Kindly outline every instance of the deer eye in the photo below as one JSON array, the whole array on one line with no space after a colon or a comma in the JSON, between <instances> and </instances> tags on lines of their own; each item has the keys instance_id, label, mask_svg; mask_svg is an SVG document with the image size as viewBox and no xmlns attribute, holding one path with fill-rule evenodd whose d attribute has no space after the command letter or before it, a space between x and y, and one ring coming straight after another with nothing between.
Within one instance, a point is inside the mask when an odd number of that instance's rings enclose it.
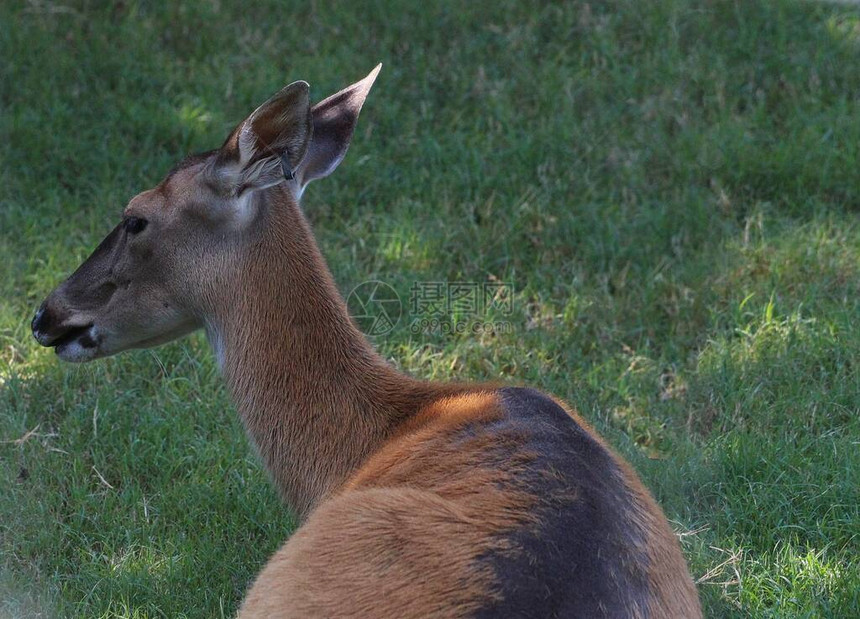
<instances>
[{"instance_id":1,"label":"deer eye","mask_svg":"<svg viewBox=\"0 0 860 619\"><path fill-rule=\"evenodd\" d=\"M136 217L127 217L123 223L124 228L128 234L136 234L142 231L146 228L148 221L144 219Z\"/></svg>"}]
</instances>

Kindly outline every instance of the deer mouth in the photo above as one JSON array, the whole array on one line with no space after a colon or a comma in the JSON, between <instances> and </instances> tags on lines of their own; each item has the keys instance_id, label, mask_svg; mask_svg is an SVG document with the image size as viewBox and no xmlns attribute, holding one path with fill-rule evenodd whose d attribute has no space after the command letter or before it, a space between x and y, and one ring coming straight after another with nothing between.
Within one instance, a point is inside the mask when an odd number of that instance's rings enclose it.
<instances>
[{"instance_id":1,"label":"deer mouth","mask_svg":"<svg viewBox=\"0 0 860 619\"><path fill-rule=\"evenodd\" d=\"M78 327L72 327L67 331L58 337L49 344L49 346L57 348L67 344L77 339L85 340L89 340L86 344L82 341L81 343L86 347L95 347L95 342L89 336L89 332L92 327L92 324Z\"/></svg>"},{"instance_id":2,"label":"deer mouth","mask_svg":"<svg viewBox=\"0 0 860 619\"><path fill-rule=\"evenodd\" d=\"M76 362L89 360L95 357L98 345L98 339L95 337L93 324L84 326L71 328L60 336L47 345L53 347L57 355L65 361Z\"/></svg>"}]
</instances>

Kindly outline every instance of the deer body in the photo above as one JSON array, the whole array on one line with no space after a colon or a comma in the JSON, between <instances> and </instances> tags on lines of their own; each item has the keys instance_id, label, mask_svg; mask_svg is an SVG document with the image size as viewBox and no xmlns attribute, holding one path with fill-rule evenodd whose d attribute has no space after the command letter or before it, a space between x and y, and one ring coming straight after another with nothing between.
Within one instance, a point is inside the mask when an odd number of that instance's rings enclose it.
<instances>
[{"instance_id":1,"label":"deer body","mask_svg":"<svg viewBox=\"0 0 860 619\"><path fill-rule=\"evenodd\" d=\"M480 385L427 383L406 377L381 359L351 321L297 202L308 181L330 174L344 156L359 111L379 68L367 78L310 109L305 83L288 86L239 125L221 149L187 160L156 188L131 200L125 219L82 266L47 299L33 321L34 335L68 361L84 361L134 347L153 346L203 326L207 330L245 427L279 492L303 524L272 558L249 591L239 615L243 619L281 617L700 617L698 599L677 541L661 511L635 475L577 415L549 397L530 389ZM160 232L144 236L151 225Z\"/></svg>"}]
</instances>

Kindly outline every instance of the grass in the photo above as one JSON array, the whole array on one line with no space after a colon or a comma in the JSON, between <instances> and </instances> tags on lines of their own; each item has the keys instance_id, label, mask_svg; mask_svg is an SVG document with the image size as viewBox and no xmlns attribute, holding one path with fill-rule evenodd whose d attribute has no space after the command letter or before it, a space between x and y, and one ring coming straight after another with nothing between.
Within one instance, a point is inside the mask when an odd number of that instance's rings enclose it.
<instances>
[{"instance_id":1,"label":"grass","mask_svg":"<svg viewBox=\"0 0 860 619\"><path fill-rule=\"evenodd\" d=\"M709 617L860 617L860 222L860 12L851 6L802 2L675 0L552 3L480 2L254 3L186 3L70 1L61 6L50 2L3 2L0 10L0 306L0 616L163 617L232 616L250 579L295 527L248 447L203 337L78 367L61 365L29 337L28 319L45 294L85 257L116 220L129 197L153 184L184 154L217 146L235 122L288 80L307 79L317 100L385 62L348 157L338 173L308 190L304 204L343 292L370 278L388 282L406 299L414 281L512 281L516 290L509 334L412 334L405 321L376 344L407 371L428 378L502 379L541 387L572 402L634 464L678 531Z\"/></svg>"}]
</instances>

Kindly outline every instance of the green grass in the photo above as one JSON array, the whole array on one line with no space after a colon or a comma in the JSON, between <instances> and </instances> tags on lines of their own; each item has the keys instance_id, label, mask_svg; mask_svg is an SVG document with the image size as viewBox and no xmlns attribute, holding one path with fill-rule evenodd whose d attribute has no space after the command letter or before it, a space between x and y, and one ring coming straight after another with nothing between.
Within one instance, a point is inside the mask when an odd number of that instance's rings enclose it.
<instances>
[{"instance_id":1,"label":"green grass","mask_svg":"<svg viewBox=\"0 0 860 619\"><path fill-rule=\"evenodd\" d=\"M61 365L29 336L28 319L45 294L89 253L133 194L151 186L184 154L218 146L233 124L288 80L307 79L317 100L385 62L343 168L308 191L304 202L342 291L370 278L385 280L407 298L413 281L513 281L516 287L512 332L495 335L413 335L404 323L376 344L407 371L426 378L502 379L541 387L573 403L637 468L679 533L709 617L860 617L860 221L860 12L849 6L806 2L675 0L547 3L475 2L255 3L253 10L225 0L178 7L166 3L71 0L65 3L5 2L0 5L0 443L0 616L163 617L232 616L251 578L294 528L247 444L203 337L78 367Z\"/></svg>"}]
</instances>

